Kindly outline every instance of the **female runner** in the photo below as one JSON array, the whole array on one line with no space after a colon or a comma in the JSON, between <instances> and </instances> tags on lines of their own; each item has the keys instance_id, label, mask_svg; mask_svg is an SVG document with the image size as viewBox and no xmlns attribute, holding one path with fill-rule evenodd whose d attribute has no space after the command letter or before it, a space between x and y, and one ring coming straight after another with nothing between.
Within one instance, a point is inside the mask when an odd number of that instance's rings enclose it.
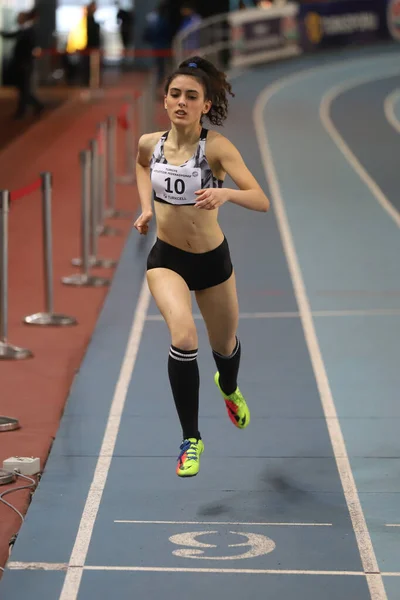
<instances>
[{"instance_id":1,"label":"female runner","mask_svg":"<svg viewBox=\"0 0 400 600\"><path fill-rule=\"evenodd\" d=\"M218 132L204 128L203 121L207 118L212 125L220 126L227 117L228 107L227 93L234 95L224 73L219 71L211 62L199 57L193 57L182 62L166 81L164 102L171 124L170 131L145 134L139 140L136 170L142 213L133 225L144 236L153 216L152 199L153 195L157 227L157 239L147 258L147 279L150 291L169 329L171 338L168 361L168 373L173 396L183 434L176 470L178 476L185 477L197 475L204 446L198 427L199 399L198 338L192 311L191 290L194 294L205 323L217 370L214 380L223 398L232 423L241 430L250 424L250 411L237 383L241 351L241 346L236 334L238 323L238 303L235 279L228 243L218 223L218 209L227 202L260 212L268 211L270 203L234 145ZM227 173L239 189L222 188Z\"/></svg>"}]
</instances>

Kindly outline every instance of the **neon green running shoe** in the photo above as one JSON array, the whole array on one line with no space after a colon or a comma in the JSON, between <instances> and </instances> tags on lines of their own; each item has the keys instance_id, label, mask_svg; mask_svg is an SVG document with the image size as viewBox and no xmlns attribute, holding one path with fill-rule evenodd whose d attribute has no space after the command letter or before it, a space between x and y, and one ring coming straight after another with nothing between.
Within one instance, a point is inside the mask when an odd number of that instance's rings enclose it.
<instances>
[{"instance_id":1,"label":"neon green running shoe","mask_svg":"<svg viewBox=\"0 0 400 600\"><path fill-rule=\"evenodd\" d=\"M232 422L237 428L244 429L250 424L250 412L246 402L238 387L234 393L227 395L223 392L219 384L219 371L214 375L214 380L221 393L221 394L224 399L229 417Z\"/></svg>"},{"instance_id":2,"label":"neon green running shoe","mask_svg":"<svg viewBox=\"0 0 400 600\"><path fill-rule=\"evenodd\" d=\"M196 438L188 438L183 441L180 447L181 452L178 458L178 463L176 471L177 475L181 477L191 477L198 474L200 466L200 456L204 450L204 444L201 439L197 440Z\"/></svg>"}]
</instances>

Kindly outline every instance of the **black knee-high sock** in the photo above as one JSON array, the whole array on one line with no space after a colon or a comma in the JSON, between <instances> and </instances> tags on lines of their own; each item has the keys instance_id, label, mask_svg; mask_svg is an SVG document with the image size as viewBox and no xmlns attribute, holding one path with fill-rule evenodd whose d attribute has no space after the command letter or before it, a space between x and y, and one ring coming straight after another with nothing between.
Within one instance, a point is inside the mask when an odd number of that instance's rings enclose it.
<instances>
[{"instance_id":1,"label":"black knee-high sock","mask_svg":"<svg viewBox=\"0 0 400 600\"><path fill-rule=\"evenodd\" d=\"M219 372L219 383L221 388L226 395L229 395L236 391L237 385L237 378L240 364L241 350L240 342L236 337L236 345L231 355L227 356L222 355L213 350L213 356Z\"/></svg>"},{"instance_id":2,"label":"black knee-high sock","mask_svg":"<svg viewBox=\"0 0 400 600\"><path fill-rule=\"evenodd\" d=\"M200 439L200 434L198 430L199 395L199 387L200 383L197 359L198 349L188 351L180 349L171 345L168 360L168 372L173 395L178 415L181 425L184 439L191 438L196 438Z\"/></svg>"}]
</instances>

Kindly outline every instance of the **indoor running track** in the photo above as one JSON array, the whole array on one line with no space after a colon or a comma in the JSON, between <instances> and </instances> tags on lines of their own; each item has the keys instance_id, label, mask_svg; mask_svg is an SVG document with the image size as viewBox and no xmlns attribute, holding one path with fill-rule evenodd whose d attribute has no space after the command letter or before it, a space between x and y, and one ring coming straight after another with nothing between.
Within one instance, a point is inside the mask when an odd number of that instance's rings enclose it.
<instances>
[{"instance_id":1,"label":"indoor running track","mask_svg":"<svg viewBox=\"0 0 400 600\"><path fill-rule=\"evenodd\" d=\"M272 64L238 75L226 135L237 144L256 177L270 194L274 208L267 216L224 205L220 220L228 237L236 269L241 307L240 334L243 350L240 384L252 409L252 423L244 432L233 428L213 383L214 365L202 322L198 319L201 374L201 431L206 444L199 477L180 481L174 471L181 436L167 381L168 334L143 281L145 258L154 234L143 245L133 231L80 372L76 378L50 458L0 587L2 600L79 600L204 598L306 600L400 600L400 213L400 48L384 47Z\"/></svg>"}]
</instances>

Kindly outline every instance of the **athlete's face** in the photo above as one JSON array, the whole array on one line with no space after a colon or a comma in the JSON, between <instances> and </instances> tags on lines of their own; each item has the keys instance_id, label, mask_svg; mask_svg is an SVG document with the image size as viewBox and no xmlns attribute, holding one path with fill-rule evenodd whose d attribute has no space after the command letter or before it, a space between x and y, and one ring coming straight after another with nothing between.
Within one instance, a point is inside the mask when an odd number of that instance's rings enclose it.
<instances>
[{"instance_id":1,"label":"athlete's face","mask_svg":"<svg viewBox=\"0 0 400 600\"><path fill-rule=\"evenodd\" d=\"M188 125L200 122L201 117L209 111L211 107L211 101L205 99L205 94L203 86L197 78L185 75L179 75L172 80L165 99L165 107L172 123L179 125Z\"/></svg>"}]
</instances>

